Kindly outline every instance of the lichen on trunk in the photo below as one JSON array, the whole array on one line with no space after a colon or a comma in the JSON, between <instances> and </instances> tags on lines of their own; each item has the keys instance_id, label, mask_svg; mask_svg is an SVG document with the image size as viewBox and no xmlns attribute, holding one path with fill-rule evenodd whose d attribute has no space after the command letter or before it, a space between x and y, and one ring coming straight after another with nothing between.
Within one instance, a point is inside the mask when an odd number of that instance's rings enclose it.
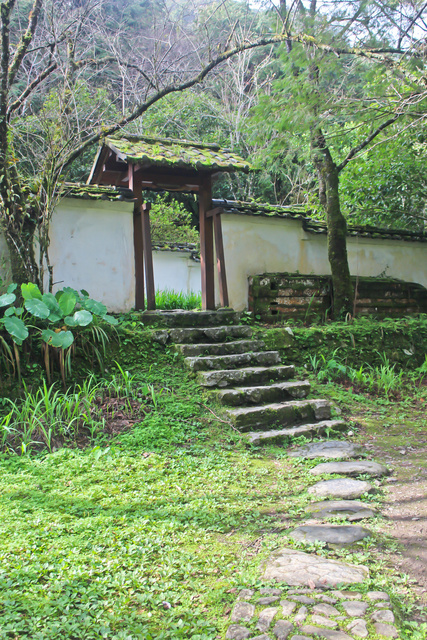
<instances>
[{"instance_id":1,"label":"lichen on trunk","mask_svg":"<svg viewBox=\"0 0 427 640\"><path fill-rule=\"evenodd\" d=\"M311 145L314 163L318 175L319 183L324 189L326 197L325 207L327 216L328 238L328 258L331 268L333 291L333 312L336 319L352 312L353 302L353 290L348 262L346 239L347 226L346 221L341 211L339 193L339 169L333 159L321 129L318 128L312 131Z\"/></svg>"}]
</instances>

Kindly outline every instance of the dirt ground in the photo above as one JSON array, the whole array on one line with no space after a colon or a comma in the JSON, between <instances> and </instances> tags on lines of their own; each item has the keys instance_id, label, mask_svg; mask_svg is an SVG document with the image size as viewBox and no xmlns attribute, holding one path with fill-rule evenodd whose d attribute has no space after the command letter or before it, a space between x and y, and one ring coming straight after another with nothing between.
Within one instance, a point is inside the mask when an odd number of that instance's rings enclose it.
<instances>
[{"instance_id":1,"label":"dirt ground","mask_svg":"<svg viewBox=\"0 0 427 640\"><path fill-rule=\"evenodd\" d=\"M427 620L427 423L427 419L423 430L417 430L416 442L410 437L406 446L401 444L404 434L396 434L395 438L391 437L383 438L380 433L365 432L367 437L366 447L371 451L375 459L386 463L393 471L387 481L382 511L385 521L385 532L397 540L399 544L397 551L391 550L387 552L386 562L410 578L412 588L424 610L420 618Z\"/></svg>"}]
</instances>

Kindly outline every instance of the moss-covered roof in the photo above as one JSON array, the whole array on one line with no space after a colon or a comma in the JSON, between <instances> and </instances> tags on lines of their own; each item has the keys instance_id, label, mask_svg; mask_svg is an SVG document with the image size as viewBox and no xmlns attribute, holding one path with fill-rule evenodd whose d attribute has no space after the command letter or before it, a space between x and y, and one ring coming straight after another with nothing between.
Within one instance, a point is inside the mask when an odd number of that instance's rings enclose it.
<instances>
[{"instance_id":1,"label":"moss-covered roof","mask_svg":"<svg viewBox=\"0 0 427 640\"><path fill-rule=\"evenodd\" d=\"M377 238L395 240L400 240L414 242L427 242L427 233L423 232L411 231L404 229L391 229L383 228L367 225L347 225L347 235L356 237ZM305 231L318 234L327 234L327 224L307 218L304 218L303 227Z\"/></svg>"},{"instance_id":2,"label":"moss-covered roof","mask_svg":"<svg viewBox=\"0 0 427 640\"><path fill-rule=\"evenodd\" d=\"M65 183L63 193L63 197L69 197L78 199L91 200L127 201L130 202L135 200L133 192L129 189L125 187L89 185L78 183Z\"/></svg>"},{"instance_id":3,"label":"moss-covered roof","mask_svg":"<svg viewBox=\"0 0 427 640\"><path fill-rule=\"evenodd\" d=\"M105 139L105 144L123 160L131 164L138 164L149 167L175 168L189 170L196 170L214 172L229 172L238 171L249 172L252 168L249 163L237 155L215 144L204 144L190 141L149 137L140 137L128 136L126 137L110 137Z\"/></svg>"},{"instance_id":4,"label":"moss-covered roof","mask_svg":"<svg viewBox=\"0 0 427 640\"><path fill-rule=\"evenodd\" d=\"M309 213L309 209L304 205L297 205L287 206L273 205L265 203L249 202L215 199L211 202L213 207L222 207L225 212L229 213L258 216L275 217L285 218L294 217L304 217Z\"/></svg>"},{"instance_id":5,"label":"moss-covered roof","mask_svg":"<svg viewBox=\"0 0 427 640\"><path fill-rule=\"evenodd\" d=\"M304 205L283 206L252 202L245 202L215 199L213 202L213 207L222 207L226 213L267 217L286 218L297 218L301 219L303 228L307 233L322 234L327 234L327 227L325 223L315 220L310 217L310 209ZM347 231L347 235L361 237L409 241L427 242L427 233L393 229L380 228L367 225L348 225Z\"/></svg>"}]
</instances>

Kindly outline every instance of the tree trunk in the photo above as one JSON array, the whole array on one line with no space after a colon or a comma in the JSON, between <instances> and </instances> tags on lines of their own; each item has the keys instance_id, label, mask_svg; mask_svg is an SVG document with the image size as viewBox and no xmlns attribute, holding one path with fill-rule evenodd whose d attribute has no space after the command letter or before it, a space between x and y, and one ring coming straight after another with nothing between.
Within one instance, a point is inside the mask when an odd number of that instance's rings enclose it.
<instances>
[{"instance_id":1,"label":"tree trunk","mask_svg":"<svg viewBox=\"0 0 427 640\"><path fill-rule=\"evenodd\" d=\"M353 290L348 263L346 240L347 225L344 217L341 212L339 194L339 170L332 157L321 130L317 128L312 134L312 146L313 158L320 184L325 187L328 236L328 257L331 268L333 292L333 313L335 319L342 317L347 313L351 313L353 305Z\"/></svg>"},{"instance_id":2,"label":"tree trunk","mask_svg":"<svg viewBox=\"0 0 427 640\"><path fill-rule=\"evenodd\" d=\"M34 250L34 227L31 229L27 229L20 234L16 234L10 229L6 229L4 233L10 257L12 281L18 284L33 282L40 286L39 271L35 257Z\"/></svg>"}]
</instances>

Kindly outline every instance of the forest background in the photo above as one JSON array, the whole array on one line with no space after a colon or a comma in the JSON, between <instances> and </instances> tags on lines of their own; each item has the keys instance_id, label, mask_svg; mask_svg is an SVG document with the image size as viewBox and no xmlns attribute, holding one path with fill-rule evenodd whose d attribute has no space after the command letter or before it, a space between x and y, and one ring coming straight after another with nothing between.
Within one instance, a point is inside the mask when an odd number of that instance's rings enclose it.
<instances>
[{"instance_id":1,"label":"forest background","mask_svg":"<svg viewBox=\"0 0 427 640\"><path fill-rule=\"evenodd\" d=\"M68 181L85 181L98 145L105 135L120 133L216 142L248 158L257 170L248 176L234 175L217 181L215 196L290 205L307 205L313 216L327 221L336 310L349 308L352 298L345 245L346 222L423 230L427 214L427 144L426 3L421 0L320 0L284 2L199 1L103 0L3 0L1 8L0 141L0 218L12 258L13 280L40 282L41 264L48 261L48 231L51 214ZM186 227L195 201L188 195L169 209L173 226ZM38 236L41 256L34 256L34 234Z\"/></svg>"}]
</instances>

